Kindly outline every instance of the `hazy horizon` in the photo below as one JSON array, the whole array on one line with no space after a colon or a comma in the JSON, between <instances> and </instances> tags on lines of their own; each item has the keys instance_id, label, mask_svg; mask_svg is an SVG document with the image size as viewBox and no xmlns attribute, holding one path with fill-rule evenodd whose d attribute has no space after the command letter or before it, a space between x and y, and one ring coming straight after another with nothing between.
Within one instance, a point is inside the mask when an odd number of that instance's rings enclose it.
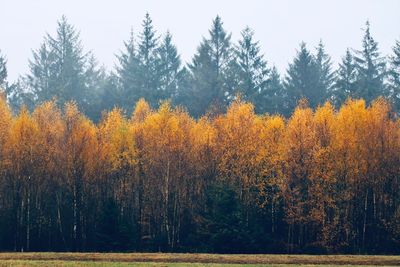
<instances>
[{"instance_id":1,"label":"hazy horizon","mask_svg":"<svg viewBox=\"0 0 400 267\"><path fill-rule=\"evenodd\" d=\"M237 1L205 1L192 3L175 0L166 2L153 0L139 3L128 1L89 1L81 2L74 0L66 2L46 0L30 1L16 0L5 4L4 14L0 17L0 49L2 54L6 56L9 76L9 82L28 72L28 60L32 58L32 49L38 49L46 33L54 34L59 19L64 14L80 33L84 51L92 51L100 64L104 65L108 70L112 70L116 62L116 55L123 47L123 41L127 40L132 28L137 35L141 30L141 24L146 12L150 14L157 32L161 35L169 30L181 56L183 63L189 62L203 37L207 37L212 21L217 14L221 16L226 30L232 34L232 41L236 42L240 36L240 31L248 25L255 31L255 38L260 41L261 48L270 67L275 64L283 75L289 62L293 59L300 42L305 41L309 50L314 50L320 39L325 43L326 49L336 66L347 48L359 49L366 20L370 21L372 35L379 44L379 49L383 56L389 55L396 40L400 39L400 30L393 25L400 25L400 1L360 1L337 1L325 2L312 0L304 1L246 1L246 3Z\"/></svg>"}]
</instances>

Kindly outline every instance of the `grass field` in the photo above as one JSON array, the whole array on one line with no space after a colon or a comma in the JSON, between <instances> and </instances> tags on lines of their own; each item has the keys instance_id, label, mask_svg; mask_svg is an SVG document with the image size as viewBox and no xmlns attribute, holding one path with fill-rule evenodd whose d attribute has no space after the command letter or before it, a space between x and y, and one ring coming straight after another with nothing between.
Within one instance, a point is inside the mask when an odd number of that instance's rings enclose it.
<instances>
[{"instance_id":1,"label":"grass field","mask_svg":"<svg viewBox=\"0 0 400 267\"><path fill-rule=\"evenodd\" d=\"M67 267L109 267L153 267L183 267L187 266L194 267L239 267L243 266L248 267L275 267L286 267L301 266L298 264L229 264L207 263L156 263L152 262L140 263L114 262L103 262L81 261L21 261L17 260L17 261L11 260L13 261L0 261L0 266L15 267L32 267L36 266L45 267L52 267L56 266ZM303 267L342 267L369 266L373 265L301 265Z\"/></svg>"},{"instance_id":2,"label":"grass field","mask_svg":"<svg viewBox=\"0 0 400 267\"><path fill-rule=\"evenodd\" d=\"M154 253L0 253L0 266L78 266L82 267L101 266L119 266L123 267L128 266L169 266L174 267L191 266L195 267L202 266L207 266L211 267L224 266L234 267L239 266L291 266L295 265L316 266L320 265L329 266L352 266L356 265L363 266L373 265L388 266L400 266L400 256L371 256L337 255L320 256L304 255L234 255L212 254Z\"/></svg>"}]
</instances>

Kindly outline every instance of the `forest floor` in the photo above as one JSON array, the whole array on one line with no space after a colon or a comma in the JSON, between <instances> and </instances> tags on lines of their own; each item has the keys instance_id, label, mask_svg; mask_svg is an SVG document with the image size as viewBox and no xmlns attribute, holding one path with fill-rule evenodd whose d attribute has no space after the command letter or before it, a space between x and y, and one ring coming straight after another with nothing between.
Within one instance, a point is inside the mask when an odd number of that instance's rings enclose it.
<instances>
[{"instance_id":1,"label":"forest floor","mask_svg":"<svg viewBox=\"0 0 400 267\"><path fill-rule=\"evenodd\" d=\"M214 267L260 266L294 266L298 265L307 266L352 266L356 265L361 266L375 265L386 266L400 266L400 256L370 256L348 255L323 255L319 256L309 255L267 255L263 254L255 255L249 255L201 254L169 253L57 253L48 252L44 253L0 253L0 266L76 266L80 267L105 266L121 267L130 266L181 267L186 266L199 267L201 266Z\"/></svg>"}]
</instances>

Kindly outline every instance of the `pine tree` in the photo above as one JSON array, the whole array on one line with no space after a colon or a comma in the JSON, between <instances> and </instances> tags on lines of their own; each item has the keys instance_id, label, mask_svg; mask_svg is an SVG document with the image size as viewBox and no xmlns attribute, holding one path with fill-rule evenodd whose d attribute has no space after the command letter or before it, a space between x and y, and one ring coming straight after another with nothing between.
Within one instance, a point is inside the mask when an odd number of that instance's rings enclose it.
<instances>
[{"instance_id":1,"label":"pine tree","mask_svg":"<svg viewBox=\"0 0 400 267\"><path fill-rule=\"evenodd\" d=\"M184 66L180 71L178 74L178 87L176 93L171 96L172 97L171 101L173 105L178 105L183 106L183 107L188 109L189 108L188 103L189 105L194 102L193 101L192 89L193 83L192 84L193 79L189 70L188 66Z\"/></svg>"},{"instance_id":2,"label":"pine tree","mask_svg":"<svg viewBox=\"0 0 400 267\"><path fill-rule=\"evenodd\" d=\"M9 101L12 96L15 95L15 85L13 85L9 86L7 80L8 73L7 70L7 61L5 57L1 53L1 49L0 51L0 94L1 96L0 97L3 97L3 93L7 100Z\"/></svg>"},{"instance_id":3,"label":"pine tree","mask_svg":"<svg viewBox=\"0 0 400 267\"><path fill-rule=\"evenodd\" d=\"M121 52L121 54L117 56L119 64L116 69L116 74L118 78L118 87L109 87L110 91L106 93L113 98L117 102L114 104L119 104L121 107L129 112L133 109L135 103L142 97L144 97L143 92L139 91L140 90L138 76L140 66L139 65L139 60L136 49L133 31L131 31L130 37L128 41L124 42L125 50ZM106 105L111 108L114 105Z\"/></svg>"},{"instance_id":4,"label":"pine tree","mask_svg":"<svg viewBox=\"0 0 400 267\"><path fill-rule=\"evenodd\" d=\"M22 107L26 107L28 110L32 110L35 108L36 100L36 96L29 86L26 80L22 77L15 82L11 84L6 84L6 89L5 87L7 97L7 101L9 104L12 110L16 113L21 110Z\"/></svg>"},{"instance_id":5,"label":"pine tree","mask_svg":"<svg viewBox=\"0 0 400 267\"><path fill-rule=\"evenodd\" d=\"M53 66L53 55L49 49L46 40L37 51L33 51L33 60L29 60L30 74L27 75L26 80L32 90L36 96L39 102L49 100L56 93L55 89L55 85L56 81Z\"/></svg>"},{"instance_id":6,"label":"pine tree","mask_svg":"<svg viewBox=\"0 0 400 267\"><path fill-rule=\"evenodd\" d=\"M210 48L205 39L203 43L198 47L197 52L194 56L190 65L188 66L190 71L191 76L190 81L191 86L190 91L187 95L191 97L184 97L184 104L189 110L192 115L198 117L204 114L209 107L213 100L216 96L216 88L215 90L216 78L215 73L212 68L212 61L209 53Z\"/></svg>"},{"instance_id":7,"label":"pine tree","mask_svg":"<svg viewBox=\"0 0 400 267\"><path fill-rule=\"evenodd\" d=\"M227 88L226 79L226 72L231 63L232 57L232 50L230 41L231 37L231 34L227 34L224 28L220 17L218 15L213 21L212 27L209 31L210 36L208 40L204 38L197 50L197 52L193 58L192 62L189 66L192 76L192 85L191 92L194 97L187 105L191 113L196 116L200 116L206 112L212 110L218 113L225 109L227 102L229 93L232 91L232 88Z\"/></svg>"},{"instance_id":8,"label":"pine tree","mask_svg":"<svg viewBox=\"0 0 400 267\"><path fill-rule=\"evenodd\" d=\"M57 90L56 94L59 102L64 103L71 100L75 100L81 108L86 108L88 101L88 97L89 97L84 78L85 70L85 65L87 61L87 56L84 54L80 39L79 34L73 26L69 23L64 15L58 23L57 33L55 37L48 35L48 42L54 62L52 62L57 80L56 89Z\"/></svg>"},{"instance_id":9,"label":"pine tree","mask_svg":"<svg viewBox=\"0 0 400 267\"><path fill-rule=\"evenodd\" d=\"M0 50L0 86L4 91L6 86L7 73L7 69L6 64L7 62L4 56L3 57Z\"/></svg>"},{"instance_id":10,"label":"pine tree","mask_svg":"<svg viewBox=\"0 0 400 267\"><path fill-rule=\"evenodd\" d=\"M390 85L389 96L394 105L398 113L400 110L400 41L397 40L395 45L393 48L393 54L390 58Z\"/></svg>"},{"instance_id":11,"label":"pine tree","mask_svg":"<svg viewBox=\"0 0 400 267\"><path fill-rule=\"evenodd\" d=\"M334 80L334 74L332 70L332 65L330 56L326 53L324 44L321 40L317 48L317 52L315 58L316 69L318 77L318 87L317 89L321 94L320 104L321 103L326 100L325 99L329 98L332 93L332 89Z\"/></svg>"},{"instance_id":12,"label":"pine tree","mask_svg":"<svg viewBox=\"0 0 400 267\"><path fill-rule=\"evenodd\" d=\"M258 109L262 111L261 113L266 112L272 114L279 114L285 113L284 107L285 93L284 87L281 80L280 75L275 65L271 70L269 75L269 79L266 85L265 93L260 96L259 104L258 108L256 105L256 110Z\"/></svg>"},{"instance_id":13,"label":"pine tree","mask_svg":"<svg viewBox=\"0 0 400 267\"><path fill-rule=\"evenodd\" d=\"M92 54L88 60L87 65L85 71L85 87L92 93L88 99L88 105L86 111L86 115L93 120L97 122L100 118L101 113L104 108L102 105L102 97L107 84L107 76L106 71L104 67L99 67L96 59Z\"/></svg>"},{"instance_id":14,"label":"pine tree","mask_svg":"<svg viewBox=\"0 0 400 267\"><path fill-rule=\"evenodd\" d=\"M208 42L210 49L210 54L212 63L212 67L215 73L216 81L216 97L214 100L215 105L219 106L220 108L224 108L226 103L226 96L233 88L226 88L224 83L225 73L232 59L231 34L228 34L223 27L223 23L220 17L218 16L214 19L212 28L209 30L210 38Z\"/></svg>"},{"instance_id":15,"label":"pine tree","mask_svg":"<svg viewBox=\"0 0 400 267\"><path fill-rule=\"evenodd\" d=\"M313 56L306 47L306 45L303 41L300 45L300 49L292 63L290 63L285 80L285 86L287 99L286 100L286 111L285 115L289 115L293 111L296 106L298 101L303 98L307 99L311 107L315 107L323 101L325 93L318 87L319 79L315 61Z\"/></svg>"},{"instance_id":16,"label":"pine tree","mask_svg":"<svg viewBox=\"0 0 400 267\"><path fill-rule=\"evenodd\" d=\"M176 47L172 42L172 35L168 32L167 32L158 50L159 64L160 86L158 94L158 98L162 99L175 98L177 95L181 81L181 60Z\"/></svg>"},{"instance_id":17,"label":"pine tree","mask_svg":"<svg viewBox=\"0 0 400 267\"><path fill-rule=\"evenodd\" d=\"M34 97L33 95L26 86L26 82L20 77L16 82L10 83L7 80L8 75L7 68L7 61L5 57L1 55L1 50L0 53L0 94L4 94L6 98L8 103L13 111L17 113L24 104L28 109L32 110L34 107L34 102L33 104Z\"/></svg>"},{"instance_id":18,"label":"pine tree","mask_svg":"<svg viewBox=\"0 0 400 267\"><path fill-rule=\"evenodd\" d=\"M151 18L147 12L142 24L143 28L136 42L132 31L129 40L124 43L125 47L124 51L118 56L119 64L117 68L117 75L119 79L120 88L115 88L122 95L122 107L130 113L134 105L140 98L144 98L152 107L157 107L162 99L177 98L177 92L183 76L180 57L176 47L172 42L172 36L168 31L160 43L157 33L154 29Z\"/></svg>"},{"instance_id":19,"label":"pine tree","mask_svg":"<svg viewBox=\"0 0 400 267\"><path fill-rule=\"evenodd\" d=\"M124 100L122 88L119 82L119 79L117 74L113 72L112 72L105 76L105 82L101 97L101 109L102 111L106 110L110 111L111 110L115 107L119 107L125 110L130 110L121 104L126 102L122 101Z\"/></svg>"},{"instance_id":20,"label":"pine tree","mask_svg":"<svg viewBox=\"0 0 400 267\"><path fill-rule=\"evenodd\" d=\"M267 67L267 63L260 51L260 46L258 41L254 41L254 31L247 27L241 32L241 39L235 49L236 60L238 67L239 82L237 89L245 99L251 102L255 105L257 112L264 112L264 104L262 99L265 98L269 70ZM236 88L232 88L236 91Z\"/></svg>"},{"instance_id":21,"label":"pine tree","mask_svg":"<svg viewBox=\"0 0 400 267\"><path fill-rule=\"evenodd\" d=\"M336 107L340 107L349 97L353 98L357 98L356 75L356 68L353 56L348 48L345 55L342 59L342 63L339 63L339 68L337 71L336 80L334 86L333 92L332 93L332 97Z\"/></svg>"},{"instance_id":22,"label":"pine tree","mask_svg":"<svg viewBox=\"0 0 400 267\"><path fill-rule=\"evenodd\" d=\"M380 96L384 96L386 92L385 91L384 79L386 74L384 57L380 57L378 49L378 44L371 35L370 30L370 25L368 21L366 23L366 27L362 43L362 50L356 51L356 55L354 58L356 64L357 74L357 96L365 99L369 103L375 99Z\"/></svg>"},{"instance_id":23,"label":"pine tree","mask_svg":"<svg viewBox=\"0 0 400 267\"><path fill-rule=\"evenodd\" d=\"M139 95L144 98L153 107L157 107L159 103L158 91L160 83L159 80L159 61L157 53L159 46L159 37L154 29L152 21L148 12L146 14L142 24L143 29L139 36L138 45L138 50L137 54L139 62L139 69L137 73L138 77L137 78L139 88L138 89Z\"/></svg>"},{"instance_id":24,"label":"pine tree","mask_svg":"<svg viewBox=\"0 0 400 267\"><path fill-rule=\"evenodd\" d=\"M37 103L41 103L49 100L55 97L60 106L69 101L74 100L85 112L90 104L91 91L86 87L85 74L88 54L84 53L78 32L67 20L64 15L58 23L57 31L54 37L48 34L40 48L33 53L33 59L30 63L30 73L27 77L27 81L35 94Z\"/></svg>"}]
</instances>

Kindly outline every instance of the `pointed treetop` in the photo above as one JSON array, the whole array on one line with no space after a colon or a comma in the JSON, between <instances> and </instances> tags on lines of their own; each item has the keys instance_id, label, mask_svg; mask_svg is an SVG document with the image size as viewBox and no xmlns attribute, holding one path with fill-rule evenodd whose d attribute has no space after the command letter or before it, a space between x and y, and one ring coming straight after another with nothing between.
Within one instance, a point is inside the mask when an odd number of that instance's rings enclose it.
<instances>
[{"instance_id":1,"label":"pointed treetop","mask_svg":"<svg viewBox=\"0 0 400 267\"><path fill-rule=\"evenodd\" d=\"M6 80L7 76L7 69L6 65L7 61L5 57L2 56L1 51L0 52L0 86L1 88L4 84Z\"/></svg>"},{"instance_id":2,"label":"pointed treetop","mask_svg":"<svg viewBox=\"0 0 400 267\"><path fill-rule=\"evenodd\" d=\"M140 35L140 39L141 37L142 41L149 40L149 41L155 39L153 40L157 40L159 38L154 35L156 35L156 31L154 29L153 22L149 14L150 13L146 13L145 17L142 22L142 27L143 29Z\"/></svg>"},{"instance_id":3,"label":"pointed treetop","mask_svg":"<svg viewBox=\"0 0 400 267\"><path fill-rule=\"evenodd\" d=\"M157 33L154 29L152 20L150 17L149 13L146 13L145 17L142 23L142 31L139 36L139 51L140 51L139 55L144 58L143 59L146 66L149 63L150 59L153 55L154 49L156 49L158 45L158 41L159 37L158 38Z\"/></svg>"},{"instance_id":4,"label":"pointed treetop","mask_svg":"<svg viewBox=\"0 0 400 267\"><path fill-rule=\"evenodd\" d=\"M367 20L365 26L366 24L366 28L364 30L364 34L362 43L363 49L362 51L357 51L358 54L362 54L365 58L367 60L371 58L372 57L379 57L378 46L378 44L374 39L371 34L370 29L370 24L368 20Z\"/></svg>"}]
</instances>

